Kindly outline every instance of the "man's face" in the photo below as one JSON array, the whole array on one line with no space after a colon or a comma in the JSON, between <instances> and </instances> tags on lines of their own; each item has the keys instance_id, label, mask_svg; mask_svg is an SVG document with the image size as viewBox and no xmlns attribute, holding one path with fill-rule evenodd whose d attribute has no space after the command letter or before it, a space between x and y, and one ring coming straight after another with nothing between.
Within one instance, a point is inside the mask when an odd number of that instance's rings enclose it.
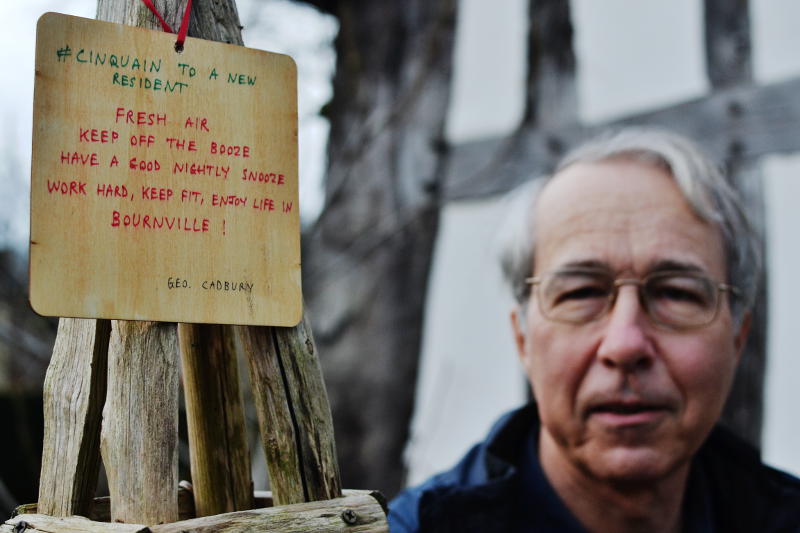
<instances>
[{"instance_id":1,"label":"man's face","mask_svg":"<svg viewBox=\"0 0 800 533\"><path fill-rule=\"evenodd\" d=\"M687 464L718 418L731 385L747 326L735 331L726 296L721 296L719 315L710 325L690 330L670 330L654 325L641 307L635 284L621 286L614 306L603 318L581 325L554 322L541 315L535 289L524 315L514 312L513 320L520 357L533 386L541 419L540 452L543 462L550 461L595 479L612 482L650 482L678 471ZM576 164L559 173L543 190L537 205L535 276L587 262L608 270L615 278L641 278L672 263L696 269L717 282L726 282L723 246L718 231L695 216L667 172L654 166L632 160L617 159L591 164Z\"/></svg>"}]
</instances>

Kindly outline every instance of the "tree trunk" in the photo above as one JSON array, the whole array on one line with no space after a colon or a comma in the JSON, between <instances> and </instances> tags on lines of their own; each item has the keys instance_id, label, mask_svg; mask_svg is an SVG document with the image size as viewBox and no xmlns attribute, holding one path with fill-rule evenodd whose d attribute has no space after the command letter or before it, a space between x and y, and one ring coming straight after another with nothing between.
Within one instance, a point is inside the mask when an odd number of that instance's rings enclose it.
<instances>
[{"instance_id":1,"label":"tree trunk","mask_svg":"<svg viewBox=\"0 0 800 533\"><path fill-rule=\"evenodd\" d=\"M391 496L401 487L403 475L401 455L407 439L416 382L427 281L438 223L439 194L447 157L443 129L449 98L456 0L393 2L342 0L333 8L341 23L336 45L338 55L333 98L330 108L331 127L325 209L304 243L304 289L328 385L344 486L376 488Z\"/></svg>"}]
</instances>

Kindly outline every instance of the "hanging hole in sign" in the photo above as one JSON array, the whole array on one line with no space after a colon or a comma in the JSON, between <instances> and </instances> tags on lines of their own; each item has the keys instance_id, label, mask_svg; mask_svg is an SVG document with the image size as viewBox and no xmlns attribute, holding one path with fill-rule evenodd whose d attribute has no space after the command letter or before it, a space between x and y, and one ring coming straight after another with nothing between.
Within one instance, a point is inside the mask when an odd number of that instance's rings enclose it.
<instances>
[{"instance_id":1,"label":"hanging hole in sign","mask_svg":"<svg viewBox=\"0 0 800 533\"><path fill-rule=\"evenodd\" d=\"M177 34L177 40L174 48L177 53L182 53L184 49L184 42L187 35L191 11L192 0L187 0L186 6L182 20L181 25ZM160 23L164 31L170 33L175 33L156 8L152 1L153 0L141 0L146 6L156 17Z\"/></svg>"}]
</instances>

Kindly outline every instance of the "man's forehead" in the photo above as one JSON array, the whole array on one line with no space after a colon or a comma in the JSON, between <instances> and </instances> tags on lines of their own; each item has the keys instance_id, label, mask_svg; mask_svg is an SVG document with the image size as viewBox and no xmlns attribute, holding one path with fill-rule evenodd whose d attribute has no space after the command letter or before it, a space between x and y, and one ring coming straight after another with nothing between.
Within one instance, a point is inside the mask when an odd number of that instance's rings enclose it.
<instances>
[{"instance_id":1,"label":"man's forehead","mask_svg":"<svg viewBox=\"0 0 800 533\"><path fill-rule=\"evenodd\" d=\"M636 160L617 159L594 163L579 163L566 168L551 179L542 191L535 207L536 226L537 267L550 268L574 261L598 261L621 268L630 268L639 271L654 268L656 264L671 261L677 264L692 265L704 270L722 271L722 249L717 229L700 219L689 206L673 179L663 168Z\"/></svg>"},{"instance_id":2,"label":"man's forehead","mask_svg":"<svg viewBox=\"0 0 800 533\"><path fill-rule=\"evenodd\" d=\"M664 169L640 161L624 159L614 159L596 162L573 164L554 175L541 191L535 206L537 227L546 227L550 224L559 225L584 223L585 229L600 228L601 223L603 230L623 229L631 215L644 210L656 209L668 202L672 207L687 206L686 213L689 217L694 217L672 178ZM638 217L637 224L649 223L648 217Z\"/></svg>"},{"instance_id":3,"label":"man's forehead","mask_svg":"<svg viewBox=\"0 0 800 533\"><path fill-rule=\"evenodd\" d=\"M645 187L669 190L682 198L681 194L670 173L664 168L649 161L620 156L592 162L576 162L562 169L552 176L543 187L537 199L536 209L563 202L574 203L578 194L592 195L597 202L613 196L602 193L620 194L645 183ZM626 184L627 188L615 188L616 185ZM639 200L646 201L646 197Z\"/></svg>"}]
</instances>

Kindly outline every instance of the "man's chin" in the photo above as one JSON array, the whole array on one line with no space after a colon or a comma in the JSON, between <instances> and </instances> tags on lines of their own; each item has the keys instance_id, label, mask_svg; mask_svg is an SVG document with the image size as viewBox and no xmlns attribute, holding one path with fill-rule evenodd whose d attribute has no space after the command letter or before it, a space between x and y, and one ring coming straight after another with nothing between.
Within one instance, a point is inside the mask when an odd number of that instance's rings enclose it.
<instances>
[{"instance_id":1,"label":"man's chin","mask_svg":"<svg viewBox=\"0 0 800 533\"><path fill-rule=\"evenodd\" d=\"M683 462L657 448L642 446L617 446L609 449L599 450L584 461L584 467L591 476L615 485L635 485L650 484L664 479L679 470Z\"/></svg>"}]
</instances>

